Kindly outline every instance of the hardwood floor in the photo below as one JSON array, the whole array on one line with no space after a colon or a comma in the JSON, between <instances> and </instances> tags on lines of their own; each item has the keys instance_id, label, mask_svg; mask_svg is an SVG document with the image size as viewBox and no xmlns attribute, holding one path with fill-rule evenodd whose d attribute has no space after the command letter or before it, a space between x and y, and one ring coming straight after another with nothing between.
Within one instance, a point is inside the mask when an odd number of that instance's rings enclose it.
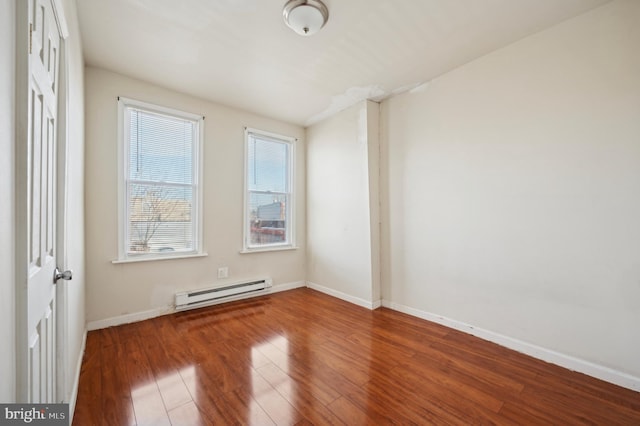
<instances>
[{"instance_id":1,"label":"hardwood floor","mask_svg":"<svg viewBox=\"0 0 640 426\"><path fill-rule=\"evenodd\" d=\"M562 424L640 425L640 394L537 360L466 334L384 308L370 311L308 289L299 289L263 297L185 312L132 324L89 332L81 371L74 425L216 425L233 424L277 425L443 424Z\"/></svg>"}]
</instances>

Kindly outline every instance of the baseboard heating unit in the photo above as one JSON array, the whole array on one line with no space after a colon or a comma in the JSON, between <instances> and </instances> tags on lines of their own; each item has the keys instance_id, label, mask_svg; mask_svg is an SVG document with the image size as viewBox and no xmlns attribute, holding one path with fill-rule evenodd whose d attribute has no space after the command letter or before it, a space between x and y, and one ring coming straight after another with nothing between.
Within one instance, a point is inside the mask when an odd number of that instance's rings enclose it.
<instances>
[{"instance_id":1,"label":"baseboard heating unit","mask_svg":"<svg viewBox=\"0 0 640 426\"><path fill-rule=\"evenodd\" d=\"M254 295L264 294L266 289L272 286L272 280L268 278L223 286L175 293L175 306L176 310L183 310L216 304L239 299Z\"/></svg>"}]
</instances>

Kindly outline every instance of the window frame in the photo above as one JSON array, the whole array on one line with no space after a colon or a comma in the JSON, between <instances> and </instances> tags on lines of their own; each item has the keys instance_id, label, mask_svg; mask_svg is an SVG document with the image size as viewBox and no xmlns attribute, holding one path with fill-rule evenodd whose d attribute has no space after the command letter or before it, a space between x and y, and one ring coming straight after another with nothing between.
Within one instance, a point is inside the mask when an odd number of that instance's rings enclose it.
<instances>
[{"instance_id":1,"label":"window frame","mask_svg":"<svg viewBox=\"0 0 640 426\"><path fill-rule=\"evenodd\" d=\"M244 146L244 188L243 220L243 247L240 253L248 253L274 251L289 250L296 249L295 222L295 159L295 155L297 138L248 127L245 127L244 137L245 141ZM253 192L265 192L263 191L253 191L249 189L249 146L251 135L255 135L261 138L275 142L287 144L288 148L286 177L287 191L284 193L286 198L285 215L286 213L285 228L285 234L287 238L285 242L255 245L251 243L250 218L250 194ZM276 194L282 194L280 191Z\"/></svg>"},{"instance_id":2,"label":"window frame","mask_svg":"<svg viewBox=\"0 0 640 426\"><path fill-rule=\"evenodd\" d=\"M118 107L118 259L112 263L118 263L182 258L206 256L207 254L203 252L203 213L203 170L204 116L133 99L119 96L117 101ZM195 169L192 176L193 198L192 215L193 237L193 249L187 251L143 253L132 253L128 251L129 223L129 195L128 184L130 180L129 175L129 121L127 113L129 109L135 109L154 114L166 115L175 118L195 122L195 133L192 151L192 165Z\"/></svg>"}]
</instances>

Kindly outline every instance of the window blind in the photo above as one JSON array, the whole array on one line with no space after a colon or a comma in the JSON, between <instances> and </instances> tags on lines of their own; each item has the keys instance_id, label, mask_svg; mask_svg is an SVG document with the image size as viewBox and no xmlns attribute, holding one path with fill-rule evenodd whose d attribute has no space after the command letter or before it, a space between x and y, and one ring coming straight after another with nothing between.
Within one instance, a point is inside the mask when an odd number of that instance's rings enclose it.
<instances>
[{"instance_id":1,"label":"window blind","mask_svg":"<svg viewBox=\"0 0 640 426\"><path fill-rule=\"evenodd\" d=\"M198 123L194 121L148 111L133 107L127 107L126 112L128 124L127 129L127 141L128 149L126 178L128 231L127 236L127 253L142 253L181 252L194 250L194 204L196 176L195 150Z\"/></svg>"}]
</instances>

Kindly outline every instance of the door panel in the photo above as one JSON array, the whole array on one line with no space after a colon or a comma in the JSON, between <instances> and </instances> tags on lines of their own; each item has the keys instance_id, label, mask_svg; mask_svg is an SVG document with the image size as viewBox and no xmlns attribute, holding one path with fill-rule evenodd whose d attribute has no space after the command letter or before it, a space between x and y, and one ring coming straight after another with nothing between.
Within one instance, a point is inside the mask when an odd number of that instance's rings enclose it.
<instances>
[{"instance_id":1,"label":"door panel","mask_svg":"<svg viewBox=\"0 0 640 426\"><path fill-rule=\"evenodd\" d=\"M56 268L56 160L57 114L58 98L56 93L59 62L60 35L51 0L30 0L29 7L30 29L31 33L29 61L29 106L27 159L28 239L27 316L26 332L27 376L27 402L39 403L56 402L56 303L54 281L54 272Z\"/></svg>"}]
</instances>

